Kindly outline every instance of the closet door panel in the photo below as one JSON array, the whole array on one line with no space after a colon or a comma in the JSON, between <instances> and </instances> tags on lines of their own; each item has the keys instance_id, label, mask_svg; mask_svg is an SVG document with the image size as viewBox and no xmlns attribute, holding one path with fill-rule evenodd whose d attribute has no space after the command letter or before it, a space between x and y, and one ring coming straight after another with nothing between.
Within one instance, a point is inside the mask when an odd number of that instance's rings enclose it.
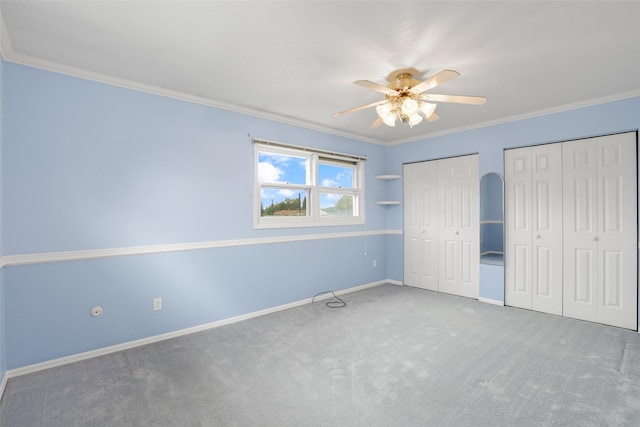
<instances>
[{"instance_id":1,"label":"closet door panel","mask_svg":"<svg viewBox=\"0 0 640 427\"><path fill-rule=\"evenodd\" d=\"M422 238L422 248L420 252L423 256L418 260L422 265L422 276L420 282L420 287L431 290L438 290L438 284L437 241L429 238Z\"/></svg>"},{"instance_id":2,"label":"closet door panel","mask_svg":"<svg viewBox=\"0 0 640 427\"><path fill-rule=\"evenodd\" d=\"M528 309L532 308L531 275L531 245L532 235L531 212L531 148L526 148L505 151L505 181L506 185L505 200L506 237L505 260L505 304L512 306Z\"/></svg>"},{"instance_id":3,"label":"closet door panel","mask_svg":"<svg viewBox=\"0 0 640 427\"><path fill-rule=\"evenodd\" d=\"M597 224L598 266L598 322L631 329L637 329L637 303L638 299L637 274L637 170L635 133L627 133L596 138L598 153L598 219Z\"/></svg>"},{"instance_id":4,"label":"closet door panel","mask_svg":"<svg viewBox=\"0 0 640 427\"><path fill-rule=\"evenodd\" d=\"M562 315L562 163L561 159L562 153L560 144L550 144L531 148L532 168L532 197L531 201L532 245L531 251L532 273L532 299L531 308L534 310L558 315Z\"/></svg>"},{"instance_id":5,"label":"closet door panel","mask_svg":"<svg viewBox=\"0 0 640 427\"><path fill-rule=\"evenodd\" d=\"M439 274L439 270L438 237L439 233L438 214L438 176L437 169L432 162L419 163L422 172L421 191L422 210L421 215L421 225L422 257L421 261L422 265L422 276L420 280L420 287L431 290L438 290Z\"/></svg>"},{"instance_id":6,"label":"closet door panel","mask_svg":"<svg viewBox=\"0 0 640 427\"><path fill-rule=\"evenodd\" d=\"M441 204L440 213L440 270L441 274L439 285L439 290L447 293L460 294L460 279L461 275L460 266L462 262L461 257L461 249L459 241L460 215L460 188L458 183L459 169L457 158L438 160L439 174L440 200Z\"/></svg>"},{"instance_id":7,"label":"closet door panel","mask_svg":"<svg viewBox=\"0 0 640 427\"><path fill-rule=\"evenodd\" d=\"M479 194L478 155L455 158L404 165L405 225L404 229L405 261L405 284L474 298L478 298L479 290Z\"/></svg>"},{"instance_id":8,"label":"closet door panel","mask_svg":"<svg viewBox=\"0 0 640 427\"><path fill-rule=\"evenodd\" d=\"M479 291L478 279L479 275L479 196L478 155L472 155L446 159L438 161L440 172L440 200L441 204L440 213L441 222L440 233L440 271L445 273L441 277L439 287L440 291L478 299Z\"/></svg>"},{"instance_id":9,"label":"closet door panel","mask_svg":"<svg viewBox=\"0 0 640 427\"><path fill-rule=\"evenodd\" d=\"M460 201L458 218L459 224L458 232L461 258L459 284L459 295L474 298L479 298L479 262L480 252L479 237L480 233L479 226L480 213L479 208L479 164L477 155L457 158L459 169L458 183L460 191L459 195Z\"/></svg>"},{"instance_id":10,"label":"closet door panel","mask_svg":"<svg viewBox=\"0 0 640 427\"><path fill-rule=\"evenodd\" d=\"M564 240L563 311L564 316L585 320L596 321L597 317L596 288L598 270L597 265L597 189L595 185L597 178L596 145L593 140L583 140L563 143L563 172L564 208L563 235Z\"/></svg>"},{"instance_id":11,"label":"closet door panel","mask_svg":"<svg viewBox=\"0 0 640 427\"><path fill-rule=\"evenodd\" d=\"M420 185L422 178L420 174L420 169L418 164L408 164L403 166L403 174L404 224L404 284L411 286L419 286L421 275L421 250L420 246L422 231L420 226L422 207Z\"/></svg>"},{"instance_id":12,"label":"closet door panel","mask_svg":"<svg viewBox=\"0 0 640 427\"><path fill-rule=\"evenodd\" d=\"M637 186L636 133L627 133L564 143L565 167L565 206L569 211L565 217L565 256L571 257L566 262L564 312L566 316L637 330Z\"/></svg>"},{"instance_id":13,"label":"closet door panel","mask_svg":"<svg viewBox=\"0 0 640 427\"><path fill-rule=\"evenodd\" d=\"M404 165L403 171L404 179L404 219L405 227L404 248L405 252L404 275L404 284L432 290L438 290L438 216L437 169L429 162Z\"/></svg>"}]
</instances>

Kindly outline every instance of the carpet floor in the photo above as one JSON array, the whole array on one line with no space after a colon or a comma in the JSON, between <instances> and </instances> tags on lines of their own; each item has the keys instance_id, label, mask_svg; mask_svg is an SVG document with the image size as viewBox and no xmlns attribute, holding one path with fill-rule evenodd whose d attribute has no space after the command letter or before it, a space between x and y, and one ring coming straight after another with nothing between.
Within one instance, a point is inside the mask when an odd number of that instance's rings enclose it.
<instances>
[{"instance_id":1,"label":"carpet floor","mask_svg":"<svg viewBox=\"0 0 640 427\"><path fill-rule=\"evenodd\" d=\"M10 379L0 406L0 423L3 427L56 426L314 426L640 426L640 334L633 331L519 309L491 305L469 299L409 287L384 285L345 295L346 308L328 308L324 300L248 320Z\"/></svg>"}]
</instances>

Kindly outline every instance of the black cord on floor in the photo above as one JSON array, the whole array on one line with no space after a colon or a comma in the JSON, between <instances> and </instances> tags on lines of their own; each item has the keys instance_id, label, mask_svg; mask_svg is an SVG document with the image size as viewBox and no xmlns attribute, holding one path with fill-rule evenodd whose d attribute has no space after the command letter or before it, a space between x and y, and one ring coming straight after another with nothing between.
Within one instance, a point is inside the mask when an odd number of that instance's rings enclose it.
<instances>
[{"instance_id":1,"label":"black cord on floor","mask_svg":"<svg viewBox=\"0 0 640 427\"><path fill-rule=\"evenodd\" d=\"M327 290L329 291L325 291L317 293L312 299L312 303L315 302L315 298L322 294L331 293L333 296L337 301L328 301L325 305L330 308L341 308L346 306L346 304L343 300L336 296L334 292L331 290Z\"/></svg>"}]
</instances>

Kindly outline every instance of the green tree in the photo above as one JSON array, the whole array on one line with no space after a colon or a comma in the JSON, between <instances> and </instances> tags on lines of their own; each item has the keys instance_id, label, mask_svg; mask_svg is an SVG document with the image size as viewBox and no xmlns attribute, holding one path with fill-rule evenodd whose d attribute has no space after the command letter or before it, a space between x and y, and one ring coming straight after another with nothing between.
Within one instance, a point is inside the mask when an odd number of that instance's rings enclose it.
<instances>
[{"instance_id":1,"label":"green tree","mask_svg":"<svg viewBox=\"0 0 640 427\"><path fill-rule=\"evenodd\" d=\"M346 195L341 197L338 201L335 206L337 211L340 212L349 212L349 213L353 212L353 197L348 195Z\"/></svg>"}]
</instances>

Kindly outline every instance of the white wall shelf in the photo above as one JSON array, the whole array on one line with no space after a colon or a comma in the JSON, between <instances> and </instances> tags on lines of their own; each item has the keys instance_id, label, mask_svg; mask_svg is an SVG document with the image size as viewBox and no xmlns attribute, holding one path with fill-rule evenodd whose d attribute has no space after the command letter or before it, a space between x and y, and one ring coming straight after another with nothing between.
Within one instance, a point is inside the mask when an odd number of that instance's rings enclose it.
<instances>
[{"instance_id":1,"label":"white wall shelf","mask_svg":"<svg viewBox=\"0 0 640 427\"><path fill-rule=\"evenodd\" d=\"M400 179L401 177L401 175L383 174L382 175L378 175L377 174L376 179L383 180L393 180Z\"/></svg>"},{"instance_id":2,"label":"white wall shelf","mask_svg":"<svg viewBox=\"0 0 640 427\"><path fill-rule=\"evenodd\" d=\"M402 176L401 175L389 174L381 174L376 176L376 179L386 181L397 180L402 178ZM400 205L401 203L400 201L390 200L383 200L375 202L379 205L387 206L396 205Z\"/></svg>"}]
</instances>

